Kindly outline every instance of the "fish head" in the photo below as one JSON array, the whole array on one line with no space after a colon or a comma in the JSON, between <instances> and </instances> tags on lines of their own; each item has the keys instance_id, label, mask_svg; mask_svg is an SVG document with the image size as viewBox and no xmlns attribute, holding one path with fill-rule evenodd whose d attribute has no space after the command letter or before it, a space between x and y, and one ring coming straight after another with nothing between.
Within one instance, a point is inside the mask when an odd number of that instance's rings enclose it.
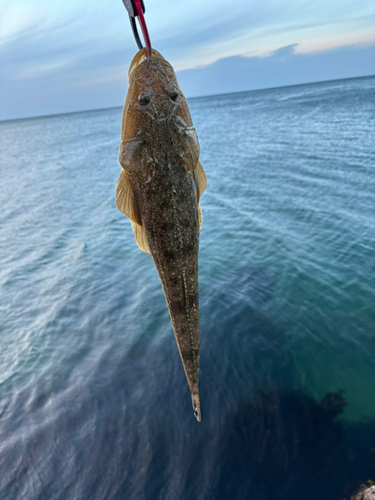
<instances>
[{"instance_id":1,"label":"fish head","mask_svg":"<svg viewBox=\"0 0 375 500\"><path fill-rule=\"evenodd\" d=\"M159 52L153 49L151 57L146 57L146 49L141 49L134 57L129 68L129 87L123 110L121 143L119 158L121 166L136 180L142 183L147 181L150 177L149 172L152 164L163 164L166 160L167 155L182 158L188 171L192 171L196 168L199 158L199 142L192 121L186 99L179 85L174 71L172 67Z\"/></svg>"}]
</instances>

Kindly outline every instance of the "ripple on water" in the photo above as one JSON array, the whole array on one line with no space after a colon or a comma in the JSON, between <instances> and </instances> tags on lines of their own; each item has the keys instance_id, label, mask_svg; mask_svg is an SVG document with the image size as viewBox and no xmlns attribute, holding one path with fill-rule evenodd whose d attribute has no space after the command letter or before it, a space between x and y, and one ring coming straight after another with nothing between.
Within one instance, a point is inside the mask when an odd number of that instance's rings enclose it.
<instances>
[{"instance_id":1,"label":"ripple on water","mask_svg":"<svg viewBox=\"0 0 375 500\"><path fill-rule=\"evenodd\" d=\"M369 103L374 77L189 100L189 104L201 145L201 158L209 183L201 200L204 222L200 240L201 380L202 422L199 426L193 417L188 389L173 334L161 286L150 256L137 250L129 221L116 210L114 195L119 169L117 154L121 109L107 110L1 123L2 157L0 268L0 494L11 499L165 499L248 498L300 499L301 485L309 483L308 500L343 500L353 483L367 479L375 469L373 443L375 411L374 308L374 161Z\"/></svg>"}]
</instances>

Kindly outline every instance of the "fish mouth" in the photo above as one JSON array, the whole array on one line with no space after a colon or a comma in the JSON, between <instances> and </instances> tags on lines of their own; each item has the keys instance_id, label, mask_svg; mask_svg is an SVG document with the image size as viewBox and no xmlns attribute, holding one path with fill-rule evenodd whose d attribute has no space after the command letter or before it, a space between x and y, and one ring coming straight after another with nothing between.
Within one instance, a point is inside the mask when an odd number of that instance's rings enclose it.
<instances>
[{"instance_id":1,"label":"fish mouth","mask_svg":"<svg viewBox=\"0 0 375 500\"><path fill-rule=\"evenodd\" d=\"M130 78L131 73L142 63L147 59L146 50L146 48L142 48L134 57L131 63L129 68L128 75ZM159 52L152 48L152 52L151 57L155 57L161 59L165 61L165 59Z\"/></svg>"}]
</instances>

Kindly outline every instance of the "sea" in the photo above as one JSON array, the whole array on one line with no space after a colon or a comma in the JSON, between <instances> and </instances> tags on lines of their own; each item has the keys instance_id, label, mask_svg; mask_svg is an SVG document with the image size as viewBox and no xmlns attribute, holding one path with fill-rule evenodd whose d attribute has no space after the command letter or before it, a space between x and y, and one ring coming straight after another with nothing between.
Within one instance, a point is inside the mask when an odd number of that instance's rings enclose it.
<instances>
[{"instance_id":1,"label":"sea","mask_svg":"<svg viewBox=\"0 0 375 500\"><path fill-rule=\"evenodd\" d=\"M348 500L359 485L375 476L375 76L190 99L189 105L201 146L201 162L207 174L207 187L201 199L203 226L200 234L199 277L201 342L200 379L202 423L196 421L160 281L151 257L137 248L129 220L116 209L115 193L120 167L118 160L122 108L117 108L0 122L0 500Z\"/></svg>"}]
</instances>

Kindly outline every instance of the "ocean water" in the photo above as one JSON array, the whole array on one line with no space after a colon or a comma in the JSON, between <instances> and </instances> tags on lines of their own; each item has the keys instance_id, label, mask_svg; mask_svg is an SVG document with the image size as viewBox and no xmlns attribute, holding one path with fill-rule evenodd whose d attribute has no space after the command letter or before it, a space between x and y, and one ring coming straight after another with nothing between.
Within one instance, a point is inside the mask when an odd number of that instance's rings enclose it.
<instances>
[{"instance_id":1,"label":"ocean water","mask_svg":"<svg viewBox=\"0 0 375 500\"><path fill-rule=\"evenodd\" d=\"M0 245L0 500L109 499L181 500L268 499L347 500L357 484L375 476L375 150L375 77L370 77L194 99L188 101L201 145L201 161L209 180L201 201L204 222L200 237L199 269L201 328L201 381L202 423L196 422L159 279L150 256L137 248L129 222L115 207L121 108L6 122L1 122Z\"/></svg>"}]
</instances>

